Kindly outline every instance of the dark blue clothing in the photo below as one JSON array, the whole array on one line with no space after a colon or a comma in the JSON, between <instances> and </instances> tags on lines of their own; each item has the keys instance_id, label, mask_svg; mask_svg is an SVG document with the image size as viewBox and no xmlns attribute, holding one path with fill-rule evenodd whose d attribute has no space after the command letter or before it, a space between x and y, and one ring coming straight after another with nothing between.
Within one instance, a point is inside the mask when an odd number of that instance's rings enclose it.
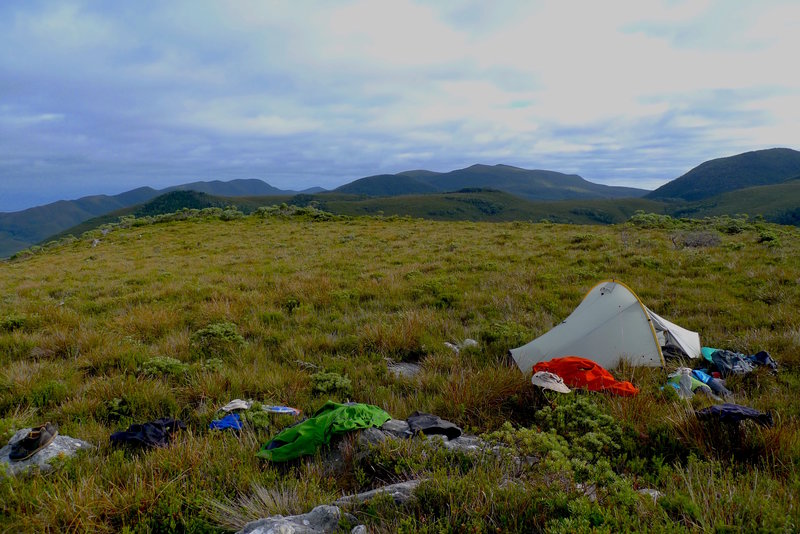
<instances>
[{"instance_id":1,"label":"dark blue clothing","mask_svg":"<svg viewBox=\"0 0 800 534\"><path fill-rule=\"evenodd\" d=\"M730 403L720 404L697 411L696 414L699 418L709 420L715 420L724 423L737 424L742 421L750 419L763 426L772 426L773 422L771 414L761 412L752 408Z\"/></svg>"},{"instance_id":2,"label":"dark blue clothing","mask_svg":"<svg viewBox=\"0 0 800 534\"><path fill-rule=\"evenodd\" d=\"M241 420L239 414L235 413L233 414L229 414L221 419L212 421L209 426L209 429L214 430L221 430L228 429L237 430L237 431L242 429L242 425Z\"/></svg>"},{"instance_id":3,"label":"dark blue clothing","mask_svg":"<svg viewBox=\"0 0 800 534\"><path fill-rule=\"evenodd\" d=\"M777 372L778 368L778 363L772 358L768 352L764 351L761 351L753 355L747 356L747 360L757 365L768 366L773 372Z\"/></svg>"},{"instance_id":4,"label":"dark blue clothing","mask_svg":"<svg viewBox=\"0 0 800 534\"><path fill-rule=\"evenodd\" d=\"M187 426L181 421L168 418L163 418L155 421L139 424L130 425L127 430L114 433L110 436L111 443L117 445L126 444L135 446L154 447L163 447L167 446L173 432L181 429L185 430Z\"/></svg>"}]
</instances>

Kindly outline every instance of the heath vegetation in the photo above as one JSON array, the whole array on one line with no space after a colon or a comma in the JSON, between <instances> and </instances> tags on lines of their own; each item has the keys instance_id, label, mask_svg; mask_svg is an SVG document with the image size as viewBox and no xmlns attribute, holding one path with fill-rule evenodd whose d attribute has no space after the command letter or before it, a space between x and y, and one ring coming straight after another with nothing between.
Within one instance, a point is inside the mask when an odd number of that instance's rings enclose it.
<instances>
[{"instance_id":1,"label":"heath vegetation","mask_svg":"<svg viewBox=\"0 0 800 534\"><path fill-rule=\"evenodd\" d=\"M43 421L57 422L61 433L91 442L97 448L62 461L52 473L0 478L0 526L7 531L216 532L239 528L247 521L275 513L300 513L346 494L412 478L422 479L413 502L403 507L381 497L350 511L373 532L681 531L796 531L800 526L800 230L742 218L691 220L639 213L626 224L593 227L521 222L497 223L443 222L393 217L348 218L284 204L244 214L232 209L210 208L124 221L74 239L27 251L0 265L0 437L4 444L16 430ZM761 371L727 381L738 402L774 414L774 427L743 426L737 433L703 424L693 414L709 400L684 401L665 389L666 370L624 367L611 371L642 389L633 399L581 393L545 399L506 357L507 351L544 333L565 318L594 284L610 277L625 281L654 312L700 333L703 344L748 353L766 350L782 365L777 376ZM434 413L495 444L501 454L465 455L418 438L345 455L344 470L333 474L320 455L287 465L273 465L254 456L261 444L294 420L289 416L250 417L240 435L207 431L219 407L236 398L293 406L309 415L328 400L369 402L402 419L416 410ZM129 425L162 417L176 417L188 424L168 448L143 451L112 448L108 435ZM422 371L415 377L395 376L386 369L389 362L419 362ZM468 338L479 342L457 354L443 344ZM660 491L658 501L637 491L644 488Z\"/></svg>"}]
</instances>

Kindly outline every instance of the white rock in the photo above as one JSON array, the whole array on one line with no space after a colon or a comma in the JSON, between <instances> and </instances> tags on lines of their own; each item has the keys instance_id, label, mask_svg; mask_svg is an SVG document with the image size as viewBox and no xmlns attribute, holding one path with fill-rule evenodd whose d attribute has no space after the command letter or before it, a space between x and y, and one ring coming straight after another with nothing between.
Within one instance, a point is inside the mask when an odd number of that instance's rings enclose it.
<instances>
[{"instance_id":1,"label":"white rock","mask_svg":"<svg viewBox=\"0 0 800 534\"><path fill-rule=\"evenodd\" d=\"M0 450L0 472L4 465L7 475L18 475L37 466L43 473L52 470L51 460L58 457L66 457L73 456L78 450L93 448L91 444L81 440L60 434L46 447L36 453L28 459L19 461L11 461L9 457L13 445L27 436L31 429L27 428L18 431L11 439L7 445Z\"/></svg>"}]
</instances>

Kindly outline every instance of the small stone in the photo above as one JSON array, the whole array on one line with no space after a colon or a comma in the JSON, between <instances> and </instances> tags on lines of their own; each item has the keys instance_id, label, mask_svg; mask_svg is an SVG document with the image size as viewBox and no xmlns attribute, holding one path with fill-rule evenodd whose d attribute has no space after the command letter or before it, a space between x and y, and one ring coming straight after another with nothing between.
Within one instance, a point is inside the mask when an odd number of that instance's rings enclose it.
<instances>
[{"instance_id":1,"label":"small stone","mask_svg":"<svg viewBox=\"0 0 800 534\"><path fill-rule=\"evenodd\" d=\"M641 494L650 496L653 500L655 502L664 495L663 493L657 490L650 488L642 488L637 491Z\"/></svg>"}]
</instances>

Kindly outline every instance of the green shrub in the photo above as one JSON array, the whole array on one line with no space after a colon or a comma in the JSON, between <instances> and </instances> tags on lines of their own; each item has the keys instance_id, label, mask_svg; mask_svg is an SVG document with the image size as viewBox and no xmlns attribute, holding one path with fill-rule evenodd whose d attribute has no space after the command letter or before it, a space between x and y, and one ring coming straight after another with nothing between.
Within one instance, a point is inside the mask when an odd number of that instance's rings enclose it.
<instances>
[{"instance_id":1,"label":"green shrub","mask_svg":"<svg viewBox=\"0 0 800 534\"><path fill-rule=\"evenodd\" d=\"M9 315L0 320L0 331L4 331L9 332L16 330L25 328L30 322L30 320L28 317L20 315Z\"/></svg>"},{"instance_id":2,"label":"green shrub","mask_svg":"<svg viewBox=\"0 0 800 534\"><path fill-rule=\"evenodd\" d=\"M224 359L232 354L234 350L245 344L244 338L238 332L236 325L230 322L213 323L205 328L198 330L192 334L191 339L192 346L199 355L203 357Z\"/></svg>"},{"instance_id":3,"label":"green shrub","mask_svg":"<svg viewBox=\"0 0 800 534\"><path fill-rule=\"evenodd\" d=\"M337 394L342 398L349 398L352 394L352 384L350 379L337 373L321 371L311 376L312 388L313 395L328 395Z\"/></svg>"},{"instance_id":4,"label":"green shrub","mask_svg":"<svg viewBox=\"0 0 800 534\"><path fill-rule=\"evenodd\" d=\"M229 221L239 219L244 217L244 213L234 208L226 208L220 215L220 219L223 221Z\"/></svg>"},{"instance_id":5,"label":"green shrub","mask_svg":"<svg viewBox=\"0 0 800 534\"><path fill-rule=\"evenodd\" d=\"M165 376L172 377L182 377L189 369L189 365L182 362L174 358L166 356L156 356L146 361L141 365L140 372L146 376L157 377Z\"/></svg>"},{"instance_id":6,"label":"green shrub","mask_svg":"<svg viewBox=\"0 0 800 534\"><path fill-rule=\"evenodd\" d=\"M759 232L758 243L763 243L771 247L780 247L781 245L779 237L777 233L771 229L763 229Z\"/></svg>"},{"instance_id":7,"label":"green shrub","mask_svg":"<svg viewBox=\"0 0 800 534\"><path fill-rule=\"evenodd\" d=\"M301 306L301 300L297 297L293 296L289 296L281 303L281 307L291 316L295 310Z\"/></svg>"},{"instance_id":8,"label":"green shrub","mask_svg":"<svg viewBox=\"0 0 800 534\"><path fill-rule=\"evenodd\" d=\"M649 228L670 229L675 228L680 226L680 221L677 220L668 215L657 214L653 213L646 213L640 210L628 219L628 223L641 228Z\"/></svg>"},{"instance_id":9,"label":"green shrub","mask_svg":"<svg viewBox=\"0 0 800 534\"><path fill-rule=\"evenodd\" d=\"M481 341L491 350L497 350L504 352L510 349L524 344L530 337L530 333L524 326L512 321L507 321L503 322L495 322L482 330L479 336Z\"/></svg>"}]
</instances>

